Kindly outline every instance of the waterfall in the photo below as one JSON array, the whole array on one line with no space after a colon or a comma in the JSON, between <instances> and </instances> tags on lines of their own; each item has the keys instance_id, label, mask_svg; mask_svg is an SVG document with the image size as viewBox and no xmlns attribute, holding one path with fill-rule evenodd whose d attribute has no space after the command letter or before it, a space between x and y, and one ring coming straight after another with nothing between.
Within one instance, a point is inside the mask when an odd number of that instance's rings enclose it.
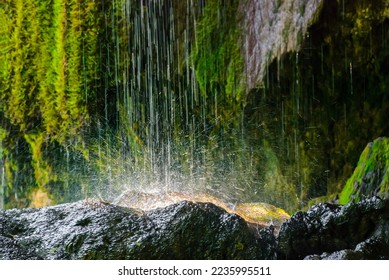
<instances>
[{"instance_id":1,"label":"waterfall","mask_svg":"<svg viewBox=\"0 0 389 280\"><path fill-rule=\"evenodd\" d=\"M201 107L202 99L197 89L193 69L190 62L191 40L194 31L196 18L192 1L187 1L186 5L169 1L127 1L114 1L111 11L111 19L105 23L112 32L106 35L112 37L102 51L107 54L102 64L105 65L104 74L105 101L105 120L100 120L108 133L112 133L112 127L116 127L115 132L120 139L114 145L118 150L118 154L113 155L118 162L107 162L107 170L112 170L111 164L119 164L123 171L113 177L115 188L121 183L124 190L134 188L139 190L178 191L184 183L188 184L189 177L194 177L197 158L196 143L201 125L192 113L195 107ZM175 9L181 8L184 6L185 21L183 26L178 28ZM113 106L109 104L111 97L117 101ZM113 147L108 145L106 153ZM175 32L181 32L180 37Z\"/></svg>"},{"instance_id":2,"label":"waterfall","mask_svg":"<svg viewBox=\"0 0 389 280\"><path fill-rule=\"evenodd\" d=\"M107 42L102 47L101 52L106 54L102 61L104 77L105 119L98 122L101 139L98 150L104 155L99 159L105 166L105 172L102 176L101 196L113 196L132 189L144 191L175 191L211 193L229 200L236 199L236 192L245 192L243 184L252 185L255 171L252 165L245 166L244 161L252 157L252 151L241 149L243 134L242 128L243 112L243 101L233 101L233 105L223 104L224 92L202 92L199 88L192 54L196 46L197 26L204 13L204 3L191 0L185 1L127 1L113 1L112 7L106 7L106 13L110 13L105 22ZM225 3L215 10L226 13L227 8ZM112 133L117 137L104 147L104 143L112 137ZM221 115L228 110L238 117ZM116 103L112 105L110 99L115 99ZM107 177L110 188L106 187Z\"/></svg>"},{"instance_id":3,"label":"waterfall","mask_svg":"<svg viewBox=\"0 0 389 280\"><path fill-rule=\"evenodd\" d=\"M261 81L266 64L283 52L298 49L297 38L304 33L318 11L321 1L299 1L294 6L292 1L281 1L155 0L126 0L100 1L56 0L52 4L32 1L18 1L16 6L4 5L1 13L5 28L1 34L1 43L13 45L19 52L5 52L0 78L5 86L0 88L6 106L0 109L8 121L2 123L8 131L23 130L21 136L15 136L15 143L7 138L7 153L16 157L5 157L8 169L0 174L15 174L9 181L10 185L20 185L14 192L17 201L19 195L36 185L42 190L57 193L69 199L95 193L103 199L111 201L127 191L210 193L229 201L265 200L275 194L268 194L267 180L274 176L282 178L276 182L284 184L275 155L263 138L262 120L258 123L247 114L247 92ZM19 20L11 22L5 14L13 11ZM288 37L282 37L288 25L292 29ZM25 3L32 12L28 14L21 8ZM25 155L18 151L30 150L31 155ZM269 171L261 165L268 161ZM7 32L13 30L14 36L9 36ZM37 25L26 25L29 20ZM29 176L18 176L26 171ZM26 49L27 41L32 47ZM30 161L30 166L23 164Z\"/></svg>"},{"instance_id":4,"label":"waterfall","mask_svg":"<svg viewBox=\"0 0 389 280\"><path fill-rule=\"evenodd\" d=\"M0 174L5 207L23 207L31 205L35 193L44 194L56 203L98 195L104 200L113 201L123 193L134 191L168 193L175 192L212 194L229 202L268 202L292 211L305 204L312 198L338 192L341 187L338 182L350 175L357 149L387 130L387 122L382 120L387 107L384 91L388 86L383 76L386 58L388 1L373 1L273 0L58 0L52 1L16 0L12 4L8 1L0 3Z\"/></svg>"},{"instance_id":5,"label":"waterfall","mask_svg":"<svg viewBox=\"0 0 389 280\"><path fill-rule=\"evenodd\" d=\"M112 112L108 112L109 105L105 104L105 128L109 128L108 120L117 124L120 140L119 155L113 155L114 160L110 160L106 169L110 171L115 160L121 159L119 164L124 171L112 177L114 189L121 185L121 192L131 189L161 191L207 192L229 200L248 199L254 195L264 197L264 179L257 173L259 147L250 140L244 124L245 97L237 88L246 83L247 91L261 81L267 64L284 53L299 49L299 44L307 29L317 16L323 3L317 0L309 1L241 1L237 4L214 1L171 1L167 0L139 1L113 1L111 19L105 23L113 33L108 35L113 41L102 51L107 53L104 72L105 90L115 92L116 104ZM214 63L216 67L224 67L220 60L208 54L215 50L212 40L225 40L235 34L235 28L244 35L226 44L237 45L237 54L244 56L245 75L232 73L233 86L217 85L219 89L214 88L213 74L218 79L234 70L232 57L223 53L227 69L196 69L195 59L199 65ZM205 37L214 23L214 29L228 34L219 38ZM231 87L235 99L225 100ZM232 5L240 12L229 15ZM228 21L237 25L233 29ZM201 77L200 88L196 85ZM193 59L193 52L198 56ZM110 101L105 96L106 104Z\"/></svg>"}]
</instances>

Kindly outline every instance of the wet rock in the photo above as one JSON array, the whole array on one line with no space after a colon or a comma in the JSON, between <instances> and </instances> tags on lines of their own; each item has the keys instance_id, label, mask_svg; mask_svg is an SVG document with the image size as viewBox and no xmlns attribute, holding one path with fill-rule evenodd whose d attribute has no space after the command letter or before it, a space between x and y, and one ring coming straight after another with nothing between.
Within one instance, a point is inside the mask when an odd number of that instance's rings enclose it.
<instances>
[{"instance_id":1,"label":"wet rock","mask_svg":"<svg viewBox=\"0 0 389 280\"><path fill-rule=\"evenodd\" d=\"M145 211L110 204L92 200L37 209L17 209L0 211L0 259L389 259L389 200L375 197L360 202L342 206L330 204L320 204L313 207L307 212L298 212L282 224L278 234L273 226L264 229L260 226L246 221L236 214L227 212L223 209L211 203L190 202L184 201L161 208Z\"/></svg>"},{"instance_id":2,"label":"wet rock","mask_svg":"<svg viewBox=\"0 0 389 280\"><path fill-rule=\"evenodd\" d=\"M38 209L15 209L0 212L0 259L265 259L274 258L274 251L275 239L270 231L257 228L249 227L245 221L237 215L228 213L215 205L207 203L194 203L185 201L159 209L146 212L129 208L121 207L96 201L83 201L75 203L66 204Z\"/></svg>"},{"instance_id":3,"label":"wet rock","mask_svg":"<svg viewBox=\"0 0 389 280\"><path fill-rule=\"evenodd\" d=\"M247 72L247 87L250 89L254 88L262 80L269 62L276 58L279 59L284 53L300 50L302 39L306 33L309 26L313 24L316 20L321 11L324 1L322 0L292 0L278 1L266 0L260 1L250 0L240 2L240 10L244 11L244 40L245 68Z\"/></svg>"},{"instance_id":4,"label":"wet rock","mask_svg":"<svg viewBox=\"0 0 389 280\"><path fill-rule=\"evenodd\" d=\"M340 203L345 204L354 201L359 201L367 197L378 195L382 197L389 197L389 138L381 137L368 144L360 156L358 164L352 176L350 177L340 195Z\"/></svg>"},{"instance_id":5,"label":"wet rock","mask_svg":"<svg viewBox=\"0 0 389 280\"><path fill-rule=\"evenodd\" d=\"M244 218L247 222L261 225L265 227L273 226L277 233L282 223L289 219L291 216L282 209L270 204L264 203L240 203L242 204L237 204L234 210L235 213Z\"/></svg>"},{"instance_id":6,"label":"wet rock","mask_svg":"<svg viewBox=\"0 0 389 280\"><path fill-rule=\"evenodd\" d=\"M248 222L264 228L273 225L278 230L281 224L291 216L282 209L266 203L228 203L221 199L206 193L195 193L173 192L159 192L151 193L129 190L118 197L113 203L117 205L132 208L138 208L145 211L165 207L183 201L190 201L196 203L211 203L223 209L227 212L232 214L234 213L238 215Z\"/></svg>"},{"instance_id":7,"label":"wet rock","mask_svg":"<svg viewBox=\"0 0 389 280\"><path fill-rule=\"evenodd\" d=\"M313 207L306 213L299 212L294 215L285 223L281 226L280 233L278 237L278 258L285 259L389 259L389 200L374 197L358 203L354 203L343 206L328 204L320 204Z\"/></svg>"}]
</instances>

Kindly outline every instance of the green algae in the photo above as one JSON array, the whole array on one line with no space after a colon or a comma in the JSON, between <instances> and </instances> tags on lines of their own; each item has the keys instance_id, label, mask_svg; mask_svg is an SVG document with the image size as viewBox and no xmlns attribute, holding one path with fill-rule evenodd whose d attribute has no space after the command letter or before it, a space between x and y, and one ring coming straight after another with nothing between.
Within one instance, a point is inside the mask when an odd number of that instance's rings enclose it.
<instances>
[{"instance_id":1,"label":"green algae","mask_svg":"<svg viewBox=\"0 0 389 280\"><path fill-rule=\"evenodd\" d=\"M281 173L293 185L302 205L317 197L323 197L340 192L358 162L359 153L367 143L381 136L386 136L389 132L387 113L389 108L388 97L387 61L389 56L388 47L388 23L385 8L385 1L344 1L344 7L336 1L326 1L317 22L310 27L302 43L300 51L286 54L270 65L265 80L265 88L256 90L248 103L247 111L254 106L250 105L256 100L261 112L254 111L252 119L257 119L257 123L262 122L263 136L270 144L281 164Z\"/></svg>"},{"instance_id":2,"label":"green algae","mask_svg":"<svg viewBox=\"0 0 389 280\"><path fill-rule=\"evenodd\" d=\"M178 78L168 77L176 87L164 82L160 89L166 88L170 95L161 99L159 91L152 92L161 107L166 100L182 104L187 102L178 88L187 86L182 79L194 80L193 92L200 92L200 98L193 93L192 99L201 99L204 103L194 101L185 108L172 108L166 111L174 116L158 128L162 133L156 136L173 141L181 170L190 174L194 150L203 150L205 156L198 161L218 162L222 159L232 163L229 178L239 182L249 179L237 187L251 194L243 198L282 204L290 212L315 197L339 192L343 183L350 175L357 161L357 152L372 139L388 133L387 113L389 84L386 73L388 57L388 7L385 1L345 1L344 10L339 0L326 2L323 13L301 41L301 52L286 54L268 66L266 80L262 88L250 89L245 83L245 69L241 46L242 19L244 15L237 9L239 1L223 1L209 0L191 17L196 21L197 27L186 27L185 13L189 10L184 1L179 1L175 23L179 28L178 37L189 34L186 39L176 38L179 50L173 48L173 53L179 57L179 64L189 58L188 70L192 66L195 76L178 67ZM128 39L135 31L133 24L125 15L119 2L70 0L62 1L17 0L0 2L0 157L3 161L8 205L27 206L28 202L17 203L13 197L29 196L37 188L43 187L65 200L78 191L86 192L89 184L102 185L113 178L126 177L135 166L151 166L152 159L147 153L147 138L151 135L148 103L144 96L146 89L140 86L136 103L124 94L124 88L130 77L118 77L133 66L132 58L112 50L125 49L136 42ZM144 69L139 74L139 84L146 85L149 79ZM219 167L212 166L207 171L212 177ZM147 5L134 5L132 9L150 9ZM136 106L141 107L139 114L135 115ZM194 127L193 123L201 123L205 126ZM90 178L99 173L93 184Z\"/></svg>"},{"instance_id":3,"label":"green algae","mask_svg":"<svg viewBox=\"0 0 389 280\"><path fill-rule=\"evenodd\" d=\"M362 153L359 159L358 164L351 177L349 178L340 195L339 202L342 204L346 204L350 202L357 202L364 198L376 195L387 197L389 193L389 138L380 138L368 144Z\"/></svg>"}]
</instances>

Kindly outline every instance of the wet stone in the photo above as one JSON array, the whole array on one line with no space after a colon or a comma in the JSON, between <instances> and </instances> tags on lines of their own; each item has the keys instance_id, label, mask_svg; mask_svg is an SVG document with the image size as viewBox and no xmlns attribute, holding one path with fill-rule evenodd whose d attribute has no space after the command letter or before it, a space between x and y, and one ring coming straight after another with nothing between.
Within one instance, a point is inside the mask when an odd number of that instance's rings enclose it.
<instances>
[{"instance_id":1,"label":"wet stone","mask_svg":"<svg viewBox=\"0 0 389 280\"><path fill-rule=\"evenodd\" d=\"M229 214L224 210L210 203L195 203L184 201L159 209L145 212L123 207L91 201L82 201L75 203L65 204L32 211L27 209L3 211L0 220L0 259L7 259L254 259L258 258L263 259L274 257L273 250L275 240L271 232L260 229L256 230L248 225L243 219L234 214ZM269 244L270 239L274 244Z\"/></svg>"},{"instance_id":2,"label":"wet stone","mask_svg":"<svg viewBox=\"0 0 389 280\"><path fill-rule=\"evenodd\" d=\"M374 197L363 201L343 206L328 204L318 204L306 212L298 212L281 225L278 233L272 225L267 228L246 221L235 213L230 213L216 205L209 203L183 201L161 208L145 211L108 204L93 200L72 203L37 209L0 210L0 259L389 259L389 199Z\"/></svg>"},{"instance_id":3,"label":"wet stone","mask_svg":"<svg viewBox=\"0 0 389 280\"><path fill-rule=\"evenodd\" d=\"M389 200L373 197L360 202L341 206L329 204L320 204L313 207L306 213L301 212L294 215L286 222L281 226L280 233L278 237L278 259L285 259L389 259Z\"/></svg>"}]
</instances>

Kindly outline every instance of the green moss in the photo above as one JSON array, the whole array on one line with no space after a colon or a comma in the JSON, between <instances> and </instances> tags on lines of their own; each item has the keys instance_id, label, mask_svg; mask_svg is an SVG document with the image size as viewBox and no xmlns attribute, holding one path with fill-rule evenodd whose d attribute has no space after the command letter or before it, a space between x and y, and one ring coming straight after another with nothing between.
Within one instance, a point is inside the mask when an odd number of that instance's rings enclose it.
<instances>
[{"instance_id":1,"label":"green moss","mask_svg":"<svg viewBox=\"0 0 389 280\"><path fill-rule=\"evenodd\" d=\"M47 185L52 178L51 172L51 168L43 158L42 155L42 147L44 143L45 139L44 133L36 135L25 134L25 138L31 149L32 159L32 165L34 169L35 173L35 178L37 182L38 187L43 187Z\"/></svg>"},{"instance_id":2,"label":"green moss","mask_svg":"<svg viewBox=\"0 0 389 280\"><path fill-rule=\"evenodd\" d=\"M357 166L352 176L349 178L340 195L340 203L345 204L354 201L358 201L366 197L374 195L388 196L389 190L389 138L379 138L367 146L362 153Z\"/></svg>"},{"instance_id":3,"label":"green moss","mask_svg":"<svg viewBox=\"0 0 389 280\"><path fill-rule=\"evenodd\" d=\"M238 1L233 1L220 5L220 1L215 0L207 1L203 16L200 21L197 29L195 47L192 53L192 59L196 72L196 77L202 94L207 97L210 101L217 100L219 108L215 110L215 117L222 121L231 122L239 114L244 103L245 84L243 66L244 60L241 47L242 45L240 21L240 12L237 12L238 5ZM226 116L230 117L226 120Z\"/></svg>"},{"instance_id":4,"label":"green moss","mask_svg":"<svg viewBox=\"0 0 389 280\"><path fill-rule=\"evenodd\" d=\"M244 244L239 240L234 246L234 251L240 251L244 250Z\"/></svg>"},{"instance_id":5,"label":"green moss","mask_svg":"<svg viewBox=\"0 0 389 280\"><path fill-rule=\"evenodd\" d=\"M7 134L7 131L4 129L0 127L0 160L3 159L3 148L2 141L6 138Z\"/></svg>"},{"instance_id":6,"label":"green moss","mask_svg":"<svg viewBox=\"0 0 389 280\"><path fill-rule=\"evenodd\" d=\"M99 65L99 41L101 36L96 30L101 26L103 15L100 11L104 1L55 0L51 1L25 0L1 2L0 10L0 125L6 132L2 138L2 156L7 166L12 166L16 168L7 168L6 180L10 187L4 195L12 201L12 196L21 198L27 196L31 188L47 186L53 192L52 186L61 178L70 178L62 174L71 172L69 168L63 168L72 160L78 158L73 164L85 164L84 160L79 158L80 152L86 161L89 156L84 132L89 129L90 121L89 115L95 105L95 87ZM57 192L63 195L64 190L59 186ZM82 172L82 167L77 167L78 172ZM24 176L19 176L18 172L23 172Z\"/></svg>"},{"instance_id":7,"label":"green moss","mask_svg":"<svg viewBox=\"0 0 389 280\"><path fill-rule=\"evenodd\" d=\"M253 223L257 223L265 226L269 226L271 224L280 225L291 216L282 209L266 203L242 203L244 204L239 204L234 208L235 213L242 217L247 221Z\"/></svg>"},{"instance_id":8,"label":"green moss","mask_svg":"<svg viewBox=\"0 0 389 280\"><path fill-rule=\"evenodd\" d=\"M287 54L271 64L267 72L265 89L256 91L248 102L246 112L256 112L248 118L262 124L261 136L268 140L280 164L279 169L290 184L296 186L296 191L302 206L315 197L323 197L340 192L357 164L359 155L367 143L378 137L388 135L389 131L389 123L386 118L389 109L388 94L389 84L386 72L388 57L388 21L384 13L386 1L344 1L344 10L341 1L329 1L324 3L322 12L317 22L310 27L298 53ZM352 191L353 187L349 183L344 192L347 198ZM253 132L259 129L253 126Z\"/></svg>"}]
</instances>

